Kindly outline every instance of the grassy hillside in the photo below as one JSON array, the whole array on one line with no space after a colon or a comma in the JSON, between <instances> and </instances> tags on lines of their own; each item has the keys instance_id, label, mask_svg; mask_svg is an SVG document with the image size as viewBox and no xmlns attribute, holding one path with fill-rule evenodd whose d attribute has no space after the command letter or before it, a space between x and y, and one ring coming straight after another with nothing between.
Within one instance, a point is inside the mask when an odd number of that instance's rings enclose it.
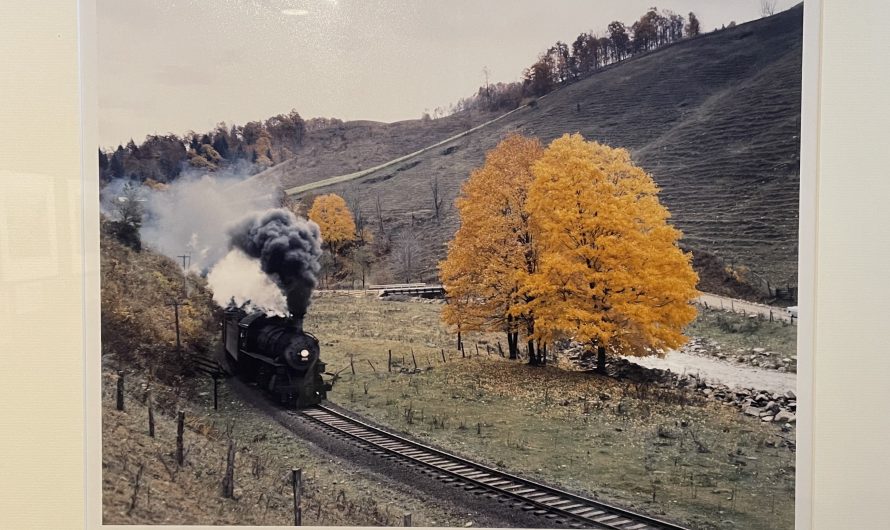
<instances>
[{"instance_id":1,"label":"grassy hillside","mask_svg":"<svg viewBox=\"0 0 890 530\"><path fill-rule=\"evenodd\" d=\"M211 355L218 349L218 340L216 332L219 315L205 280L193 274L184 280L181 267L171 259L145 248L139 252L124 244L114 236L110 223L103 219L100 242L101 248L101 324L103 365L114 367L129 367L152 372L161 379L169 381L179 376L187 364L186 356L193 353ZM175 314L171 304L174 300L186 303L178 308L182 351L176 351Z\"/></svg>"},{"instance_id":2,"label":"grassy hillside","mask_svg":"<svg viewBox=\"0 0 890 530\"><path fill-rule=\"evenodd\" d=\"M335 175L350 173L363 170L413 152L462 132L496 116L474 112L464 112L436 120L408 120L389 124L370 121L353 121L307 133L302 146L295 154L294 158L273 167L253 177L259 179L276 179L287 187L310 183Z\"/></svg>"},{"instance_id":3,"label":"grassy hillside","mask_svg":"<svg viewBox=\"0 0 890 530\"><path fill-rule=\"evenodd\" d=\"M567 132L581 132L585 137L629 149L635 161L653 174L677 226L685 232L685 245L716 254L730 265L749 268L754 282L766 277L773 286L796 283L798 207L802 5L777 15L686 41L612 67L548 95L508 117L448 145L352 181L312 191L357 192L364 197L363 212L372 218L376 196L381 198L387 229L397 241L406 231L417 233L424 278L435 278L435 262L443 257L445 245L458 225L452 208L440 224L434 220L430 182L436 176L449 205L471 170L483 163L485 153L511 131L536 136L547 142ZM307 160L285 164L273 169L284 187L300 185L374 165L384 157L371 157L348 163L341 173L320 171L335 164L320 161L316 171ZM362 151L343 151L344 161L392 148L391 142L378 149L372 138L362 140ZM401 151L412 152L407 143Z\"/></svg>"}]
</instances>

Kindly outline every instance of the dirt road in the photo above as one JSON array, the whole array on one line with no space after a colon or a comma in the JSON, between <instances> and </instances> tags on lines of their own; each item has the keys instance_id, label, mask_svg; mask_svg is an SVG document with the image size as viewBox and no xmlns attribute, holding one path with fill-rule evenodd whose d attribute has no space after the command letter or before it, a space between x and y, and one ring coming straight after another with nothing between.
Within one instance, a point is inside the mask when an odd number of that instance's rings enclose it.
<instances>
[{"instance_id":1,"label":"dirt road","mask_svg":"<svg viewBox=\"0 0 890 530\"><path fill-rule=\"evenodd\" d=\"M707 293L703 293L697 300L699 304L709 308L748 314L760 314L767 318L771 316L775 320L784 320L796 324L798 319L791 314L786 308L775 306L771 306Z\"/></svg>"},{"instance_id":2,"label":"dirt road","mask_svg":"<svg viewBox=\"0 0 890 530\"><path fill-rule=\"evenodd\" d=\"M750 388L772 392L783 393L789 390L796 391L796 373L783 373L773 370L769 370L752 367L745 364L732 363L720 360L675 351L671 351L662 359L655 357L630 357L626 359L641 366L650 368L669 369L673 372L699 375L710 382L720 382L731 387Z\"/></svg>"}]
</instances>

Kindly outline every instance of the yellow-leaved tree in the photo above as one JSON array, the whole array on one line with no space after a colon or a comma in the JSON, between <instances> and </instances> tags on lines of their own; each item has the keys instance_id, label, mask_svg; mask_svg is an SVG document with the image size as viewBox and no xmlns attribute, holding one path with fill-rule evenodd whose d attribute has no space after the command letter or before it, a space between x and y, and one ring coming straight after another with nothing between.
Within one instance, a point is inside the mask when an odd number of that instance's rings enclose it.
<instances>
[{"instance_id":1,"label":"yellow-leaved tree","mask_svg":"<svg viewBox=\"0 0 890 530\"><path fill-rule=\"evenodd\" d=\"M446 259L440 263L440 278L446 290L446 304L442 312L443 321L457 329L460 348L460 332L469 330L504 331L507 335L510 358L516 358L520 333L529 338L530 362L535 362L533 343L534 317L519 283L521 272L527 275L534 272L537 261L529 230L529 215L525 207L527 192L533 177L531 170L533 163L543 154L543 148L537 140L511 134L487 154L484 165L473 172L463 186L456 202L461 224L449 246Z\"/></svg>"},{"instance_id":2,"label":"yellow-leaved tree","mask_svg":"<svg viewBox=\"0 0 890 530\"><path fill-rule=\"evenodd\" d=\"M319 225L323 242L333 254L338 252L343 246L356 239L356 228L353 215L343 198L335 194L320 195L315 199L308 213L308 217Z\"/></svg>"},{"instance_id":3,"label":"yellow-leaved tree","mask_svg":"<svg viewBox=\"0 0 890 530\"><path fill-rule=\"evenodd\" d=\"M663 355L666 349L678 347L686 341L681 331L695 317L696 311L691 302L696 296L697 275L691 267L691 256L677 248L681 232L668 224L669 213L658 200L658 188L647 173L633 164L627 151L585 141L578 133L553 140L533 167L534 179L529 188L526 206L538 258L537 270L528 274L520 273L521 292L529 302L513 311L535 314L535 338L547 343L558 338L572 338L597 351L598 370L604 371L606 351L624 355Z\"/></svg>"}]
</instances>

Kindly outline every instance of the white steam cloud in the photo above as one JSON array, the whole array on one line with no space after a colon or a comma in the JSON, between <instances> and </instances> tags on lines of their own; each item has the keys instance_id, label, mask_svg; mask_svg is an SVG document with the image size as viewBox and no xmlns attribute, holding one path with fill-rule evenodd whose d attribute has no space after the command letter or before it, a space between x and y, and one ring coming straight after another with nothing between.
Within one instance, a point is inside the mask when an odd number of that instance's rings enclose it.
<instances>
[{"instance_id":1,"label":"white steam cloud","mask_svg":"<svg viewBox=\"0 0 890 530\"><path fill-rule=\"evenodd\" d=\"M280 287L263 271L259 260L248 256L241 250L231 247L229 230L246 216L276 208L279 200L276 182L247 181L246 171L230 171L210 174L192 173L183 175L164 189L152 189L124 179L115 180L102 190L102 210L107 215L112 214L127 185L138 187L139 202L144 206L143 222L140 233L143 243L181 263L181 255L190 255L189 270L206 275L214 294L214 301L225 308L232 299L240 306L248 302L253 307L271 314L286 315L288 311L287 301Z\"/></svg>"},{"instance_id":2,"label":"white steam cloud","mask_svg":"<svg viewBox=\"0 0 890 530\"><path fill-rule=\"evenodd\" d=\"M287 313L287 302L281 290L261 269L260 262L256 259L250 258L241 251L234 249L212 268L207 278L214 291L214 302L225 308L233 298L238 307L248 302L253 306L269 314L276 314L284 317Z\"/></svg>"},{"instance_id":3,"label":"white steam cloud","mask_svg":"<svg viewBox=\"0 0 890 530\"><path fill-rule=\"evenodd\" d=\"M145 206L146 211L141 232L142 240L160 252L175 259L178 255L190 254L190 269L203 273L209 270L227 254L229 249L227 227L246 213L265 210L277 206L277 198L275 186L253 180L250 186L238 186L245 176L234 174L216 173L212 175L187 175L180 177L164 191L148 190Z\"/></svg>"}]
</instances>

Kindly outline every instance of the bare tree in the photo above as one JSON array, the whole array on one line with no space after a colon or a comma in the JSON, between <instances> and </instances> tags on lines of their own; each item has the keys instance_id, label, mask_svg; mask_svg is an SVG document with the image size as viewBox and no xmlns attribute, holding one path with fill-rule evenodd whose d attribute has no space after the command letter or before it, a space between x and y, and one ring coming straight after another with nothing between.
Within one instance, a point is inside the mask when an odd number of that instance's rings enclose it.
<instances>
[{"instance_id":1,"label":"bare tree","mask_svg":"<svg viewBox=\"0 0 890 530\"><path fill-rule=\"evenodd\" d=\"M429 182L434 211L437 224L440 223L440 217L442 213L442 209L444 204L444 198L438 182L438 176L434 176Z\"/></svg>"},{"instance_id":2,"label":"bare tree","mask_svg":"<svg viewBox=\"0 0 890 530\"><path fill-rule=\"evenodd\" d=\"M375 198L375 208L376 216L381 237L381 239L389 239L385 228L383 216L382 212L381 199L378 193Z\"/></svg>"},{"instance_id":3,"label":"bare tree","mask_svg":"<svg viewBox=\"0 0 890 530\"><path fill-rule=\"evenodd\" d=\"M419 255L420 246L415 234L411 229L403 233L395 243L393 254L396 273L404 282L409 283L418 276L419 272L418 253Z\"/></svg>"},{"instance_id":4,"label":"bare tree","mask_svg":"<svg viewBox=\"0 0 890 530\"><path fill-rule=\"evenodd\" d=\"M330 288L330 278L336 267L336 261L332 253L327 249L325 249L319 259L319 263L321 267L323 282L323 286L326 290Z\"/></svg>"},{"instance_id":5,"label":"bare tree","mask_svg":"<svg viewBox=\"0 0 890 530\"><path fill-rule=\"evenodd\" d=\"M360 278L362 287L364 289L366 285L366 280L371 268L373 261L373 254L366 246L360 246L354 248L351 254L354 266L353 267L353 281L354 281Z\"/></svg>"},{"instance_id":6,"label":"bare tree","mask_svg":"<svg viewBox=\"0 0 890 530\"><path fill-rule=\"evenodd\" d=\"M361 244L365 244L365 235L364 231L366 223L361 206L362 206L361 201L362 196L357 187L353 186L345 193L348 206L352 213L356 229L356 233Z\"/></svg>"},{"instance_id":7,"label":"bare tree","mask_svg":"<svg viewBox=\"0 0 890 530\"><path fill-rule=\"evenodd\" d=\"M484 86L484 96L486 100L486 104L490 107L491 101L491 93L489 80L490 74L488 67L484 66L482 71L484 78L485 85Z\"/></svg>"},{"instance_id":8,"label":"bare tree","mask_svg":"<svg viewBox=\"0 0 890 530\"><path fill-rule=\"evenodd\" d=\"M761 12L762 16L765 17L775 14L776 0L760 0Z\"/></svg>"}]
</instances>

